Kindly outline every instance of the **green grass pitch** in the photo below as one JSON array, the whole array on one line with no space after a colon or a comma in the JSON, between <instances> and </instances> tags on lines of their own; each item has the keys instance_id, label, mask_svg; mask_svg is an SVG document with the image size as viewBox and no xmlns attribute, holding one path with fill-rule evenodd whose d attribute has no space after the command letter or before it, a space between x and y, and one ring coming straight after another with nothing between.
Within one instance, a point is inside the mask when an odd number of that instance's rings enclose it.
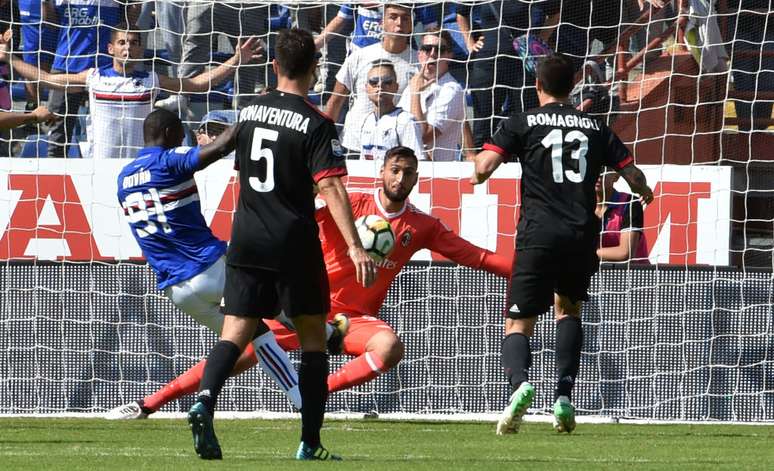
<instances>
[{"instance_id":1,"label":"green grass pitch","mask_svg":"<svg viewBox=\"0 0 774 471\"><path fill-rule=\"evenodd\" d=\"M331 451L343 455L346 461L338 463L303 463L292 460L299 438L299 422L289 420L220 420L215 423L224 454L223 462L203 462L195 456L187 424L184 419L112 422L96 419L50 419L2 418L0 422L0 469L117 470L266 469L409 470L494 469L523 470L547 469L561 470L635 469L639 470L774 469L774 427L733 425L672 425L580 424L572 435L557 435L547 423L526 423L519 434L499 437L494 434L494 424L480 423L397 422L381 420L328 420L323 431L323 441Z\"/></svg>"}]
</instances>

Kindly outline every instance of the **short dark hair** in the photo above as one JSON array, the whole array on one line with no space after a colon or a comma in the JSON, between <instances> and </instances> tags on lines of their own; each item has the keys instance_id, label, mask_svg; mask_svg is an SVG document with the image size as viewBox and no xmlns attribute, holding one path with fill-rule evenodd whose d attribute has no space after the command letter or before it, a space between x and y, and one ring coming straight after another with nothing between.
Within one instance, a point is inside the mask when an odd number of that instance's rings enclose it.
<instances>
[{"instance_id":1,"label":"short dark hair","mask_svg":"<svg viewBox=\"0 0 774 471\"><path fill-rule=\"evenodd\" d=\"M386 165L388 161L394 159L399 158L403 158L407 159L412 160L418 165L418 159L413 149L405 146L397 146L388 150L385 155L384 160L384 164Z\"/></svg>"},{"instance_id":2,"label":"short dark hair","mask_svg":"<svg viewBox=\"0 0 774 471\"><path fill-rule=\"evenodd\" d=\"M112 44L115 40L118 33L124 33L136 35L142 43L142 36L139 31L135 29L131 29L127 24L122 22L111 28L110 35L110 41Z\"/></svg>"},{"instance_id":3,"label":"short dark hair","mask_svg":"<svg viewBox=\"0 0 774 471\"><path fill-rule=\"evenodd\" d=\"M392 8L401 9L409 12L413 17L414 9L414 5L410 3L404 2L388 2L382 5L382 14L384 14L388 8Z\"/></svg>"},{"instance_id":4,"label":"short dark hair","mask_svg":"<svg viewBox=\"0 0 774 471\"><path fill-rule=\"evenodd\" d=\"M308 31L297 28L290 28L292 29L280 30L276 41L275 52L276 59L283 75L289 79L295 79L301 77L309 72L315 60L316 54L316 49L312 35Z\"/></svg>"},{"instance_id":5,"label":"short dark hair","mask_svg":"<svg viewBox=\"0 0 774 471\"><path fill-rule=\"evenodd\" d=\"M394 64L390 61L383 59L377 59L371 63L371 67L368 69L368 73L375 68L385 68L391 70L392 76L397 78L397 73Z\"/></svg>"},{"instance_id":6,"label":"short dark hair","mask_svg":"<svg viewBox=\"0 0 774 471\"><path fill-rule=\"evenodd\" d=\"M558 53L554 53L540 59L537 68L537 79L541 82L543 90L548 94L554 97L568 97L573 88L575 71L571 61L564 54Z\"/></svg>"},{"instance_id":7,"label":"short dark hair","mask_svg":"<svg viewBox=\"0 0 774 471\"><path fill-rule=\"evenodd\" d=\"M156 109L149 114L145 119L143 123L144 142L151 142L163 135L165 129L176 128L178 127L182 129L182 122L176 113L174 113L165 109Z\"/></svg>"},{"instance_id":8,"label":"short dark hair","mask_svg":"<svg viewBox=\"0 0 774 471\"><path fill-rule=\"evenodd\" d=\"M439 28L438 26L430 26L424 30L421 43L423 42L425 35L431 35L440 36L440 40L443 46L450 49L454 46L454 42L450 32L446 29Z\"/></svg>"}]
</instances>

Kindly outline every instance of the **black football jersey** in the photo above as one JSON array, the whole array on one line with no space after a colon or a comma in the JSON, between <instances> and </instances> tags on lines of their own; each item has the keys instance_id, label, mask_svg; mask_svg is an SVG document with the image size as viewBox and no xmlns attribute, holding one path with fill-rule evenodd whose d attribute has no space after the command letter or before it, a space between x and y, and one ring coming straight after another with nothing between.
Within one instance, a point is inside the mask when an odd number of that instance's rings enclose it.
<instances>
[{"instance_id":1,"label":"black football jersey","mask_svg":"<svg viewBox=\"0 0 774 471\"><path fill-rule=\"evenodd\" d=\"M345 160L333 122L301 96L278 91L274 91L257 98L239 113L236 153L236 165L239 170L240 188L238 206L234 218L231 241L227 256L228 263L235 266L252 267L277 271L302 270L306 261L315 260L321 255L317 226L314 216L314 183L325 177L346 175Z\"/></svg>"},{"instance_id":2,"label":"black football jersey","mask_svg":"<svg viewBox=\"0 0 774 471\"><path fill-rule=\"evenodd\" d=\"M552 103L511 117L503 121L490 142L484 145L485 149L495 151L509 160L517 159L521 165L521 214L518 227L517 248L563 248L576 242L587 241L597 236L600 229L600 222L594 212L596 204L595 185L604 165L620 169L634 160L629 150L605 124L568 104Z\"/></svg>"}]
</instances>

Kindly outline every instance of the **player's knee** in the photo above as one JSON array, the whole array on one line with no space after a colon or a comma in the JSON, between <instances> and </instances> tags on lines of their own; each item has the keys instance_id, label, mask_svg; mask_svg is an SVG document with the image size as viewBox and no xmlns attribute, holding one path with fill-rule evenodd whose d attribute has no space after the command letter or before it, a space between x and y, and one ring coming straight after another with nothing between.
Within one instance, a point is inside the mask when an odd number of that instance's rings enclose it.
<instances>
[{"instance_id":1,"label":"player's knee","mask_svg":"<svg viewBox=\"0 0 774 471\"><path fill-rule=\"evenodd\" d=\"M557 321L569 316L572 317L580 317L582 302L578 301L573 302L570 298L560 295L555 295L555 304L554 308L555 314L555 318Z\"/></svg>"},{"instance_id":2,"label":"player's knee","mask_svg":"<svg viewBox=\"0 0 774 471\"><path fill-rule=\"evenodd\" d=\"M383 361L385 368L392 368L398 364L403 358L405 354L405 347L402 341L395 335L385 336L380 342L374 353L376 353Z\"/></svg>"},{"instance_id":3,"label":"player's knee","mask_svg":"<svg viewBox=\"0 0 774 471\"><path fill-rule=\"evenodd\" d=\"M537 316L532 317L527 317L515 319L513 318L507 318L505 325L505 336L518 333L531 338L534 333L534 328L537 320Z\"/></svg>"}]
</instances>

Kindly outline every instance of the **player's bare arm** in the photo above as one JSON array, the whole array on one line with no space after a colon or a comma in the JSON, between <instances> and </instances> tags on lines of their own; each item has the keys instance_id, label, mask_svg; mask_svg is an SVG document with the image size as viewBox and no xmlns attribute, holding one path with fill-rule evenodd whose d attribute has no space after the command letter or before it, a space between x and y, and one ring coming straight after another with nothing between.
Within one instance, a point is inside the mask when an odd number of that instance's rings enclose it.
<instances>
[{"instance_id":1,"label":"player's bare arm","mask_svg":"<svg viewBox=\"0 0 774 471\"><path fill-rule=\"evenodd\" d=\"M227 128L211 143L201 147L199 155L199 164L197 170L201 170L207 167L216 161L232 152L236 146L236 140L238 123Z\"/></svg>"},{"instance_id":2,"label":"player's bare arm","mask_svg":"<svg viewBox=\"0 0 774 471\"><path fill-rule=\"evenodd\" d=\"M9 53L9 46L13 37L12 30L8 29L2 36L0 40L0 62L6 62L13 67L16 72L27 80L38 81L44 86L54 89L66 89L81 88L85 86L89 70L76 74L51 74L33 65L27 63Z\"/></svg>"},{"instance_id":3,"label":"player's bare arm","mask_svg":"<svg viewBox=\"0 0 774 471\"><path fill-rule=\"evenodd\" d=\"M251 37L246 40L240 42L237 47L234 55L227 61L215 68L198 75L192 78L174 78L166 76L158 76L159 84L162 89L171 93L204 92L209 91L213 85L217 85L230 76L236 69L240 65L247 64L258 61L263 57L264 49L260 40L256 37Z\"/></svg>"},{"instance_id":4,"label":"player's bare arm","mask_svg":"<svg viewBox=\"0 0 774 471\"><path fill-rule=\"evenodd\" d=\"M320 195L324 198L331 214L348 247L348 254L355 266L357 281L367 288L372 284L376 276L376 268L374 262L367 254L362 245L355 229L351 206L346 190L339 177L334 176L321 179L317 183Z\"/></svg>"},{"instance_id":5,"label":"player's bare arm","mask_svg":"<svg viewBox=\"0 0 774 471\"><path fill-rule=\"evenodd\" d=\"M627 182L634 193L640 195L640 199L643 204L650 204L653 200L653 193L651 188L647 184L645 176L641 170L633 164L630 164L617 171Z\"/></svg>"},{"instance_id":6,"label":"player's bare arm","mask_svg":"<svg viewBox=\"0 0 774 471\"><path fill-rule=\"evenodd\" d=\"M504 157L496 152L491 150L484 150L477 154L474 160L474 174L469 181L474 185L480 184L486 181L491 175L504 161Z\"/></svg>"},{"instance_id":7,"label":"player's bare arm","mask_svg":"<svg viewBox=\"0 0 774 471\"><path fill-rule=\"evenodd\" d=\"M329 35L339 33L344 27L348 20L343 17L336 15L319 34L315 39L315 45L318 50L322 48L326 41L326 37Z\"/></svg>"},{"instance_id":8,"label":"player's bare arm","mask_svg":"<svg viewBox=\"0 0 774 471\"><path fill-rule=\"evenodd\" d=\"M350 93L350 91L345 85L338 81L336 81L334 87L333 92L326 105L326 113L335 121L337 121L344 103Z\"/></svg>"},{"instance_id":9,"label":"player's bare arm","mask_svg":"<svg viewBox=\"0 0 774 471\"><path fill-rule=\"evenodd\" d=\"M29 123L53 123L57 117L44 106L40 106L30 112L0 111L0 129L9 129Z\"/></svg>"}]
</instances>

